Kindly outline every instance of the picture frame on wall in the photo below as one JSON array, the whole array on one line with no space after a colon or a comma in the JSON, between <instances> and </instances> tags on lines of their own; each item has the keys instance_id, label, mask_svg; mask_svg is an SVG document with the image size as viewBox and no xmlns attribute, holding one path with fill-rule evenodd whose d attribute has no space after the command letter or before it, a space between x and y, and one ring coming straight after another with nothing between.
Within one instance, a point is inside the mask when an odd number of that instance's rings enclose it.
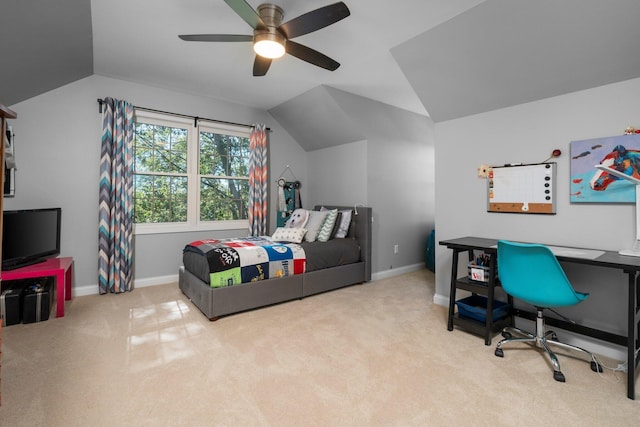
<instances>
[{"instance_id":1,"label":"picture frame on wall","mask_svg":"<svg viewBox=\"0 0 640 427\"><path fill-rule=\"evenodd\" d=\"M603 165L640 179L640 133L600 138L572 141L570 145L571 168L570 175L570 203L635 203L635 185L631 182L614 176L603 170L598 169L595 165Z\"/></svg>"}]
</instances>

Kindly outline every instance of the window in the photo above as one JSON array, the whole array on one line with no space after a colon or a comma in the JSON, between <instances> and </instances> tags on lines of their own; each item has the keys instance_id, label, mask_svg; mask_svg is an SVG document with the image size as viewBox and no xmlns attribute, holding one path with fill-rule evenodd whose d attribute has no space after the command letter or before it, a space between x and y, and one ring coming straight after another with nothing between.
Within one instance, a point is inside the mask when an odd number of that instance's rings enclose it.
<instances>
[{"instance_id":1,"label":"window","mask_svg":"<svg viewBox=\"0 0 640 427\"><path fill-rule=\"evenodd\" d=\"M134 145L134 219L137 234L198 230L203 229L235 229L247 227L249 182L249 128L199 122L197 126L190 120L136 110L136 121Z\"/></svg>"}]
</instances>

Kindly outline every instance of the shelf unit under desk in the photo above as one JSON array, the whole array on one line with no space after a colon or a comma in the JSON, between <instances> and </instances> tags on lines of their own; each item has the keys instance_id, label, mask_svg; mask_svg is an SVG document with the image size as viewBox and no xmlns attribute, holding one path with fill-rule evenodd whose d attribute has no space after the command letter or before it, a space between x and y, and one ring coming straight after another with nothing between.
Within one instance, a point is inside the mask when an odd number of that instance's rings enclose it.
<instances>
[{"instance_id":1,"label":"shelf unit under desk","mask_svg":"<svg viewBox=\"0 0 640 427\"><path fill-rule=\"evenodd\" d=\"M484 252L490 257L489 276L487 283L473 281L467 276L459 277L458 269L459 267L459 254L466 251L469 263L475 258L475 248L453 248L453 254L450 289L450 295L448 315L448 330L452 331L455 326L481 336L484 337L485 345L491 345L492 338L505 327L513 325L513 317L510 312L506 317L499 319L493 319L493 313L496 289L500 287L496 271L496 254ZM463 290L469 292L473 295L478 295L486 297L487 301L485 322L461 315L455 309L457 298L457 290ZM507 295L507 302L511 307L513 302L511 297Z\"/></svg>"}]
</instances>

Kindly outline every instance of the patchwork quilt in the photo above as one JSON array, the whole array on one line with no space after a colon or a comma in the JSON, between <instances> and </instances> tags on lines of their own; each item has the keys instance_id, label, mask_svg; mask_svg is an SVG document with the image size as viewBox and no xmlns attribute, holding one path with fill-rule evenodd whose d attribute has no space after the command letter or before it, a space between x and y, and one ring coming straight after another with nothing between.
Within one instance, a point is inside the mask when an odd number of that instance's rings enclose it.
<instances>
[{"instance_id":1,"label":"patchwork quilt","mask_svg":"<svg viewBox=\"0 0 640 427\"><path fill-rule=\"evenodd\" d=\"M190 243L183 249L205 256L208 262L210 271L210 287L222 287L268 279L281 277L304 273L306 266L306 258L304 250L301 245L290 243L279 243L263 237L249 237L245 238L215 239L198 240Z\"/></svg>"}]
</instances>

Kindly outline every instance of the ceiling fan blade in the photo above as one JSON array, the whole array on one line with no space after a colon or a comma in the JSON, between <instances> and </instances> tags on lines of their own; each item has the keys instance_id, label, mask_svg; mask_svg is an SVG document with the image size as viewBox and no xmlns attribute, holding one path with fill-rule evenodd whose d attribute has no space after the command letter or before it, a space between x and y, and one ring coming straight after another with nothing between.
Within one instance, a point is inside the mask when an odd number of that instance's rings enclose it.
<instances>
[{"instance_id":1,"label":"ceiling fan blade","mask_svg":"<svg viewBox=\"0 0 640 427\"><path fill-rule=\"evenodd\" d=\"M340 65L339 63L325 55L315 50L295 42L288 40L285 47L286 52L302 60L317 66L334 72Z\"/></svg>"},{"instance_id":2,"label":"ceiling fan blade","mask_svg":"<svg viewBox=\"0 0 640 427\"><path fill-rule=\"evenodd\" d=\"M254 29L259 27L266 28L266 26L256 11L244 0L224 0L238 15Z\"/></svg>"},{"instance_id":3,"label":"ceiling fan blade","mask_svg":"<svg viewBox=\"0 0 640 427\"><path fill-rule=\"evenodd\" d=\"M242 35L220 34L199 34L197 35L179 35L178 37L183 40L188 41L213 42L248 42L253 41L253 35Z\"/></svg>"},{"instance_id":4,"label":"ceiling fan blade","mask_svg":"<svg viewBox=\"0 0 640 427\"><path fill-rule=\"evenodd\" d=\"M333 4L320 8L299 16L281 25L278 29L282 31L287 38L292 38L307 34L330 25L343 19L349 16L350 12L346 4L342 2Z\"/></svg>"},{"instance_id":5,"label":"ceiling fan blade","mask_svg":"<svg viewBox=\"0 0 640 427\"><path fill-rule=\"evenodd\" d=\"M256 55L254 63L253 72L253 76L265 76L272 62L272 59L263 57L258 55Z\"/></svg>"}]
</instances>

